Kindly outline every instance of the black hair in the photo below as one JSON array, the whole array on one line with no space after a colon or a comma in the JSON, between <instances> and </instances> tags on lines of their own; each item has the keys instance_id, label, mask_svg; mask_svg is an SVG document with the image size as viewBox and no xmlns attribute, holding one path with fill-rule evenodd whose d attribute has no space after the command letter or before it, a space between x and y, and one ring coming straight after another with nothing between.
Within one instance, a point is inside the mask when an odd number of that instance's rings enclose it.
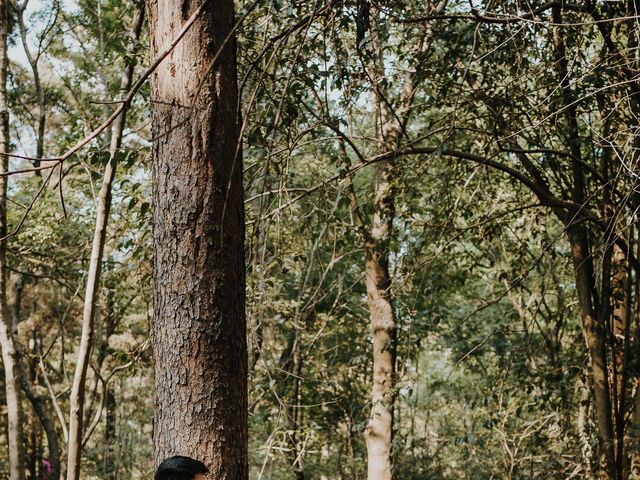
<instances>
[{"instance_id":1,"label":"black hair","mask_svg":"<svg viewBox=\"0 0 640 480\"><path fill-rule=\"evenodd\" d=\"M184 456L173 456L162 461L155 473L154 480L193 480L197 474L205 474L209 472L205 465L201 462L192 458Z\"/></svg>"}]
</instances>

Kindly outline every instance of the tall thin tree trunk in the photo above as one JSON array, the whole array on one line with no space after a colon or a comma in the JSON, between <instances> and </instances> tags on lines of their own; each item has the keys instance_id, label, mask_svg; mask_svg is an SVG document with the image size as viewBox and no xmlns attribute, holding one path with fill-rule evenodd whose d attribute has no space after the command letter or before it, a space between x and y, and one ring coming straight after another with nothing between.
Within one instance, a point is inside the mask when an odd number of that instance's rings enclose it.
<instances>
[{"instance_id":1,"label":"tall thin tree trunk","mask_svg":"<svg viewBox=\"0 0 640 480\"><path fill-rule=\"evenodd\" d=\"M104 457L104 466L103 470L105 480L116 480L117 476L117 471L118 461L116 457L117 440L116 435L116 426L117 416L116 408L117 406L115 394L109 386L105 393L106 397L106 419L104 437L105 450Z\"/></svg>"},{"instance_id":2,"label":"tall thin tree trunk","mask_svg":"<svg viewBox=\"0 0 640 480\"><path fill-rule=\"evenodd\" d=\"M27 469L29 473L28 480L36 480L38 473L38 466L41 460L41 453L39 445L40 441L39 429L35 421L31 421L29 427L30 430L28 443L29 444L28 453Z\"/></svg>"},{"instance_id":3,"label":"tall thin tree trunk","mask_svg":"<svg viewBox=\"0 0 640 480\"><path fill-rule=\"evenodd\" d=\"M211 0L203 10L201 1L177 0L148 0L152 51L154 55L171 42L192 14L201 13L170 55L155 72L152 81L153 116L154 254L154 323L153 327L156 395L155 402L154 441L156 463L171 455L184 454L203 460L216 480L246 480L248 475L247 435L247 351L245 310L244 219L242 169L238 112L239 105L234 27L234 6L232 0Z\"/></svg>"},{"instance_id":4,"label":"tall thin tree trunk","mask_svg":"<svg viewBox=\"0 0 640 480\"><path fill-rule=\"evenodd\" d=\"M628 459L629 435L627 429L629 423L625 414L628 409L629 364L631 309L631 284L628 273L627 253L618 246L614 244L612 255L611 304L610 324L611 328L611 371L613 378L613 393L616 434L616 467L620 478L628 478L629 458ZM632 245L629 239L630 249Z\"/></svg>"},{"instance_id":5,"label":"tall thin tree trunk","mask_svg":"<svg viewBox=\"0 0 640 480\"><path fill-rule=\"evenodd\" d=\"M371 395L371 413L365 430L368 476L368 480L392 480L394 476L393 456L394 418L396 391L397 324L393 305L392 282L389 270L389 260L391 233L394 215L394 183L395 160L391 159L378 164L373 184L374 194L372 213L370 225L366 225L362 214L358 209L353 188L351 194L351 202L358 221L364 242L365 258L365 278L373 348L373 369ZM381 152L395 149L400 142L417 86L419 65L407 72L398 100L396 111L392 111L386 86L383 50L379 21L380 7L365 0L360 0L358 9L360 36L370 27L370 36L364 49L364 36L357 46L368 54L368 72L373 100L376 135ZM430 39L430 26L424 23L416 40L416 51L422 53L427 50ZM444 1L437 6L431 6L433 13L439 13L448 3Z\"/></svg>"},{"instance_id":6,"label":"tall thin tree trunk","mask_svg":"<svg viewBox=\"0 0 640 480\"><path fill-rule=\"evenodd\" d=\"M605 346L605 336L604 325L598 320L593 303L594 288L593 281L593 270L586 235L582 227L569 227L568 233L570 241L572 258L575 271L579 311L582 320L586 343L589 351L591 370L591 378L593 393L593 406L602 458L602 467L603 473L607 479L615 479L614 436L612 418L612 411Z\"/></svg>"},{"instance_id":7,"label":"tall thin tree trunk","mask_svg":"<svg viewBox=\"0 0 640 480\"><path fill-rule=\"evenodd\" d=\"M640 376L635 373L633 380L635 387L635 391L630 400L633 404L633 412L629 426L630 480L640 480ZM628 12L627 29L627 58L633 59L631 71L636 73L640 68L640 58L637 53L640 46L640 24L637 19L640 12L640 0L629 0L627 6ZM637 173L640 169L640 115L637 114L640 110L640 95L638 78L635 82L630 85L630 94L629 99L631 107L631 111L636 113L631 120L630 131L634 132L633 145L630 164ZM634 346L633 351L637 353L640 340L640 325L638 319L640 312L640 280L637 273L634 277L629 276L627 281L634 283L630 290L634 292L635 304L633 311L626 312L630 316L629 323L633 320L635 324L635 338L632 342L629 330L628 330L626 341ZM637 236L636 259L640 253L640 228L636 228ZM636 191L636 198L640 199L640 195ZM638 223L637 213L634 222ZM630 330L631 325L626 326Z\"/></svg>"},{"instance_id":8,"label":"tall thin tree trunk","mask_svg":"<svg viewBox=\"0 0 640 480\"><path fill-rule=\"evenodd\" d=\"M602 459L601 473L609 480L617 480L614 444L615 440L605 340L604 313L608 311L608 304L597 308L595 277L592 258L587 231L583 224L572 224L573 218L569 215L567 229L573 263L580 314L590 356L594 399L593 403ZM562 27L563 21L561 3L552 7L552 16L554 24L554 47L558 82L560 86L561 98L567 123L567 134L572 158L572 199L575 204L582 205L585 200L585 185L576 104L574 100L569 73ZM603 280L608 285L609 280L603 273Z\"/></svg>"},{"instance_id":9,"label":"tall thin tree trunk","mask_svg":"<svg viewBox=\"0 0 640 480\"><path fill-rule=\"evenodd\" d=\"M69 435L67 453L67 480L78 480L80 475L83 431L85 388L93 338L97 296L111 201L111 190L116 168L117 160L116 154L121 146L126 119L127 105L113 122L110 149L110 158L105 168L100 192L97 200L96 221L84 303L81 339L70 399ZM121 91L126 92L130 89L135 65L133 61L129 61L123 72L121 83ZM143 22L144 4L140 3L140 8L134 20L133 27L135 38L139 38ZM136 47L132 45L130 50Z\"/></svg>"},{"instance_id":10,"label":"tall thin tree trunk","mask_svg":"<svg viewBox=\"0 0 640 480\"><path fill-rule=\"evenodd\" d=\"M396 370L397 330L388 260L393 218L395 214L393 180L395 159L378 164L373 184L374 193L371 223L368 230L364 235L365 265L365 278L373 351L371 400L372 404L369 420L365 429L365 437L367 448L368 480L392 480L394 476L392 444L394 436L394 411L396 395ZM379 28L379 7L371 7L371 32L369 43L371 92L373 99L375 124L378 143L382 151L395 148L401 136L402 126L388 104L384 69L382 40ZM408 78L399 105L404 106L409 103L414 91L414 78Z\"/></svg>"},{"instance_id":11,"label":"tall thin tree trunk","mask_svg":"<svg viewBox=\"0 0 640 480\"><path fill-rule=\"evenodd\" d=\"M635 386L632 398L633 406L633 412L631 417L629 426L630 448L631 455L630 456L629 479L632 480L640 480L640 382L637 378L635 381Z\"/></svg>"},{"instance_id":12,"label":"tall thin tree trunk","mask_svg":"<svg viewBox=\"0 0 640 480\"><path fill-rule=\"evenodd\" d=\"M35 375L31 377L27 375L27 369L20 351L20 344L15 344L19 360L16 365L21 387L32 406L45 432L53 477L58 478L60 474L60 453L58 435L53 422L46 397L38 395L34 390L31 381L35 379ZM37 100L38 110L36 134L36 152L33 164L36 169L40 166L40 159L44 157L44 138L46 127L46 101L44 88L41 82L38 61L30 50L27 38L27 28L24 21L24 14L28 2L24 2L20 5L13 3L16 12L17 22L24 52L32 71ZM17 325L19 321L20 301L20 296L16 295L14 311L14 324ZM35 175L39 176L41 171L36 171ZM24 280L19 281L24 285Z\"/></svg>"},{"instance_id":13,"label":"tall thin tree trunk","mask_svg":"<svg viewBox=\"0 0 640 480\"><path fill-rule=\"evenodd\" d=\"M305 475L304 471L305 447L306 441L302 438L303 426L302 389L303 354L302 350L303 328L299 326L301 320L297 317L295 323L294 345L291 353L293 365L292 366L292 374L294 385L290 411L291 423L292 463L296 480L305 480Z\"/></svg>"},{"instance_id":14,"label":"tall thin tree trunk","mask_svg":"<svg viewBox=\"0 0 640 480\"><path fill-rule=\"evenodd\" d=\"M8 171L8 158L5 154L0 159L0 314L0 343L5 375L5 385L8 425L9 469L10 479L15 480L24 480L24 446L23 441L21 404L16 365L17 361L17 352L15 346L15 338L7 302L7 283L8 279L6 254L7 248L7 203L6 199L8 178L4 173ZM7 77L8 63L7 40L9 30L8 1L0 0L0 151L5 153L9 151L10 146L9 133L9 111L7 93Z\"/></svg>"},{"instance_id":15,"label":"tall thin tree trunk","mask_svg":"<svg viewBox=\"0 0 640 480\"><path fill-rule=\"evenodd\" d=\"M55 428L51 412L54 408L48 408L46 398L36 393L27 379L21 375L20 379L21 385L26 397L30 402L44 430L47 440L47 445L52 472L51 478L59 478L60 472L60 448L58 438L58 433Z\"/></svg>"}]
</instances>

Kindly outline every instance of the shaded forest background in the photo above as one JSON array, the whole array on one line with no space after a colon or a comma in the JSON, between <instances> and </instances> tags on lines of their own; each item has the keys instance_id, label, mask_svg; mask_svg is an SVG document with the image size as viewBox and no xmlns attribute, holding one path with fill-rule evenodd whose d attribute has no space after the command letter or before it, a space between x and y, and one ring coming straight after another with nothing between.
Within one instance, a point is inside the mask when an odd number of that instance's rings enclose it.
<instances>
[{"instance_id":1,"label":"shaded forest background","mask_svg":"<svg viewBox=\"0 0 640 480\"><path fill-rule=\"evenodd\" d=\"M238 82L241 98L246 226L247 316L249 348L249 464L251 479L359 479L367 477L367 431L378 408L391 413L389 436L394 479L497 479L640 478L640 232L638 225L640 153L640 1L432 1L256 0L236 2ZM71 393L78 354L85 294L101 181L112 158L118 163L95 308L95 330L85 389L82 478L119 479L150 478L153 470L152 243L150 92L145 83L131 100L120 147L110 150L116 130L108 128L71 156L65 153L98 127L126 95L122 75L130 65L134 82L150 64L148 35L139 3L107 0L23 1L6 4L9 20L7 93L9 124L6 258L8 319L18 356L27 479L48 478L53 457L65 463ZM10 478L6 415L1 415L0 458L1 478ZM372 346L383 344L376 359L394 367L382 380L373 378ZM370 298L380 293L389 309L378 313ZM367 284L373 270L381 275L377 285ZM376 317L390 321L377 329Z\"/></svg>"}]
</instances>

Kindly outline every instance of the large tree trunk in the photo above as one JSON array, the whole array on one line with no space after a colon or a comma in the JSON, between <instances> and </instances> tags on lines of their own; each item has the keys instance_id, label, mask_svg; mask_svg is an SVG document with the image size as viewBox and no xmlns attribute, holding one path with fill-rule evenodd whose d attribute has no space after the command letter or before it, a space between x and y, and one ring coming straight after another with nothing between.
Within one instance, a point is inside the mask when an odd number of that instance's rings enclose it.
<instances>
[{"instance_id":1,"label":"large tree trunk","mask_svg":"<svg viewBox=\"0 0 640 480\"><path fill-rule=\"evenodd\" d=\"M209 3L170 55L157 69L152 80L153 121L154 249L154 347L156 398L154 426L155 463L171 455L184 454L203 461L217 480L242 480L248 477L247 437L247 351L245 325L244 222L241 151L239 134L237 74L233 0L218 0ZM152 53L156 54L172 41L201 3L187 0L148 0Z\"/></svg>"},{"instance_id":2,"label":"large tree trunk","mask_svg":"<svg viewBox=\"0 0 640 480\"><path fill-rule=\"evenodd\" d=\"M7 303L7 264L6 257L7 243L6 239L7 231L7 204L6 199L8 178L4 173L8 171L8 158L5 154L0 159L0 313L0 344L5 375L5 385L8 421L9 471L11 480L22 480L24 476L24 449L21 419L22 415L16 365L17 360L16 356L15 339ZM7 93L7 74L8 64L7 41L9 27L8 4L7 0L0 0L0 151L5 153L9 151L9 113Z\"/></svg>"}]
</instances>

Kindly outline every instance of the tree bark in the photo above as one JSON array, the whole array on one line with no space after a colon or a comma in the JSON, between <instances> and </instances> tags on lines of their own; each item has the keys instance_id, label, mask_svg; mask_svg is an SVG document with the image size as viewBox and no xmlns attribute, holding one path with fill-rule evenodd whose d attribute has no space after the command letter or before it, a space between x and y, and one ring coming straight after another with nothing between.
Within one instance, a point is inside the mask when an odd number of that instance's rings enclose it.
<instances>
[{"instance_id":1,"label":"tree bark","mask_svg":"<svg viewBox=\"0 0 640 480\"><path fill-rule=\"evenodd\" d=\"M395 213L394 200L395 194L394 187L395 159L391 158L378 164L373 184L374 196L370 226L365 225L364 218L358 206L352 184L350 190L352 208L357 219L364 242L365 258L365 278L373 348L373 368L371 398L371 412L365 431L367 451L368 480L394 480L393 453L394 423L394 411L396 396L397 323L393 305L392 281L389 271L389 257L392 226ZM358 16L362 36L370 25L370 36L365 50L369 57L369 68L368 75L370 79L377 141L382 152L396 150L404 133L419 80L419 61L415 70L409 70L405 76L395 112L389 102L389 97L386 87L383 48L379 23L380 7L364 0L359 2ZM430 24L425 24L420 29L416 41L416 56L427 51L430 40ZM429 7L439 14L448 2L444 1ZM358 43L358 48L363 48L364 36Z\"/></svg>"},{"instance_id":2,"label":"tree bark","mask_svg":"<svg viewBox=\"0 0 640 480\"><path fill-rule=\"evenodd\" d=\"M105 480L116 480L118 477L118 459L116 458L117 444L116 429L117 413L116 408L117 406L115 393L107 386L104 387L108 389L105 393L106 397L106 420L104 436L105 448L103 470Z\"/></svg>"},{"instance_id":3,"label":"tree bark","mask_svg":"<svg viewBox=\"0 0 640 480\"><path fill-rule=\"evenodd\" d=\"M213 478L220 480L242 480L248 477L247 437L247 351L245 310L244 219L235 37L234 32L234 8L232 0L218 0L208 4L170 55L157 69L152 80L153 123L154 277L154 324L153 328L156 390L154 431L155 463L171 455L182 454L197 458L207 465ZM152 52L153 56L173 40L189 17L201 7L201 3L184 0L148 0Z\"/></svg>"},{"instance_id":4,"label":"tree bark","mask_svg":"<svg viewBox=\"0 0 640 480\"><path fill-rule=\"evenodd\" d=\"M373 341L373 379L371 395L372 408L365 433L368 455L368 480L392 480L393 474L392 451L395 393L396 335L396 321L392 304L391 283L388 268L388 250L383 246L388 234L388 222L380 212L375 212L374 217L374 225L372 231L376 235L366 248L366 283L370 320L370 325ZM386 199L386 184L388 177L388 170L380 169L376 183L377 206Z\"/></svg>"},{"instance_id":5,"label":"tree bark","mask_svg":"<svg viewBox=\"0 0 640 480\"><path fill-rule=\"evenodd\" d=\"M17 351L15 347L15 337L7 302L7 283L8 279L6 254L7 250L7 188L8 176L0 175L0 346L2 350L2 358L4 367L8 425L9 473L12 480L24 480L24 450L22 424L22 412L16 365L17 361ZM9 111L7 93L7 77L8 63L7 40L9 29L9 13L7 0L0 0L0 152L8 152L10 148L9 131ZM5 154L0 159L0 174L8 171L8 158Z\"/></svg>"},{"instance_id":6,"label":"tree bark","mask_svg":"<svg viewBox=\"0 0 640 480\"><path fill-rule=\"evenodd\" d=\"M616 468L621 478L628 478L629 460L628 455L629 444L628 425L632 424L627 419L625 414L628 409L629 375L630 371L629 366L631 314L631 283L628 270L627 253L615 244L612 249L611 306L610 323L611 333L610 337L611 365L610 369L612 376L614 423L616 427Z\"/></svg>"},{"instance_id":7,"label":"tree bark","mask_svg":"<svg viewBox=\"0 0 640 480\"><path fill-rule=\"evenodd\" d=\"M604 315L608 313L608 303L598 308L593 259L585 226L575 222L571 215L567 215L567 233L571 249L580 314L591 363L591 378L594 397L593 404L600 446L602 475L609 480L618 479L615 457L615 440L605 338ZM579 206L585 203L585 178L583 168L576 102L574 100L567 63L566 48L561 27L563 20L561 3L552 7L552 17L554 24L554 35L555 63L562 102L567 123L567 134L572 160L572 201ZM603 274L603 278L608 290L609 280L608 275Z\"/></svg>"},{"instance_id":8,"label":"tree bark","mask_svg":"<svg viewBox=\"0 0 640 480\"><path fill-rule=\"evenodd\" d=\"M633 403L633 412L630 419L629 432L629 447L630 453L629 480L640 480L640 382L636 377L634 391L631 399Z\"/></svg>"},{"instance_id":9,"label":"tree bark","mask_svg":"<svg viewBox=\"0 0 640 480\"><path fill-rule=\"evenodd\" d=\"M395 160L379 163L374 180L373 211L370 228L365 237L365 278L372 339L373 355L371 401L371 412L365 431L369 480L390 480L394 478L392 450L394 429L394 416L396 373L396 355L397 325L392 303L391 279L388 265L389 245L394 213L394 195L392 184ZM389 110L384 89L384 68L378 20L379 11L375 8L371 28L371 78L375 120L378 142L383 150L395 147L401 132L401 127Z\"/></svg>"},{"instance_id":10,"label":"tree bark","mask_svg":"<svg viewBox=\"0 0 640 480\"><path fill-rule=\"evenodd\" d=\"M590 360L593 395L593 406L602 458L602 472L606 479L615 479L614 432L612 418L612 408L606 356L605 335L604 325L596 316L596 310L593 306L593 297L595 289L593 282L593 267L585 232L583 228L575 225L568 227L568 234L575 275L579 309Z\"/></svg>"},{"instance_id":11,"label":"tree bark","mask_svg":"<svg viewBox=\"0 0 640 480\"><path fill-rule=\"evenodd\" d=\"M126 119L127 105L116 118L112 126L112 133L109 153L110 157L105 169L101 186L97 201L96 221L84 302L81 338L70 399L69 436L67 452L67 480L78 480L80 476L80 469L83 439L84 406L86 377L89 364L94 331L96 304L111 201L111 190L117 163L117 153L121 146ZM123 72L121 83L121 91L126 92L131 87L134 67L134 61L129 61ZM134 33L137 40L142 29L144 4L141 4L140 9L134 22ZM132 45L130 49L136 47Z\"/></svg>"},{"instance_id":12,"label":"tree bark","mask_svg":"<svg viewBox=\"0 0 640 480\"><path fill-rule=\"evenodd\" d=\"M576 424L582 458L585 466L585 471L584 478L588 478L593 472L593 467L592 463L593 453L590 440L590 435L588 425L591 397L591 390L588 385L588 382L580 382L579 388L580 394L580 398ZM585 372L585 379L589 376L589 372Z\"/></svg>"}]
</instances>

